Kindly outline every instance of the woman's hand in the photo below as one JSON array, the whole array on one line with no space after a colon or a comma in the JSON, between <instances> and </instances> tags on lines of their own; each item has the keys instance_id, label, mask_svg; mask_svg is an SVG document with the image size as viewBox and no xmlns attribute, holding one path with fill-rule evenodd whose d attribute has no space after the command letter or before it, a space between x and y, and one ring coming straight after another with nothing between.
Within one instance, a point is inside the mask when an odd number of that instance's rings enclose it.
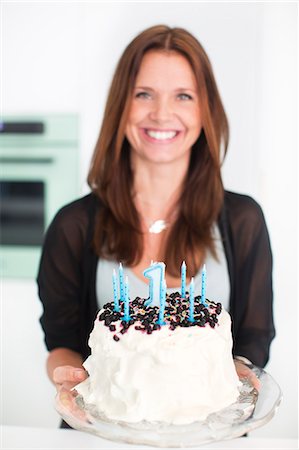
<instances>
[{"instance_id":1,"label":"woman's hand","mask_svg":"<svg viewBox=\"0 0 299 450\"><path fill-rule=\"evenodd\" d=\"M240 379L248 379L249 381L258 392L260 388L260 382L256 375L254 373L247 365L240 361L236 359L234 359L235 367L238 375Z\"/></svg>"},{"instance_id":2,"label":"woman's hand","mask_svg":"<svg viewBox=\"0 0 299 450\"><path fill-rule=\"evenodd\" d=\"M53 381L58 391L62 388L69 390L73 388L76 385L85 380L88 376L87 372L82 368L74 367L69 365L60 366L55 368L53 372Z\"/></svg>"},{"instance_id":3,"label":"woman's hand","mask_svg":"<svg viewBox=\"0 0 299 450\"><path fill-rule=\"evenodd\" d=\"M60 391L62 387L69 390L78 384L86 379L88 375L82 365L83 361L82 356L78 353L74 351L67 348L56 348L49 353L47 361L47 371L50 379L55 385L57 390Z\"/></svg>"}]
</instances>

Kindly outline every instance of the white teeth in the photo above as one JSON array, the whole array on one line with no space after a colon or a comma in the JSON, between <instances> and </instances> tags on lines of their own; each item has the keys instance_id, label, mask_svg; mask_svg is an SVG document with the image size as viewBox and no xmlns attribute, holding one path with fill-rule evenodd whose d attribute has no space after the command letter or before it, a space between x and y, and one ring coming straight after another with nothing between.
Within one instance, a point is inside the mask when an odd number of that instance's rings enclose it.
<instances>
[{"instance_id":1,"label":"white teeth","mask_svg":"<svg viewBox=\"0 0 299 450\"><path fill-rule=\"evenodd\" d=\"M175 137L177 133L176 131L160 131L146 130L146 133L151 137L158 140L162 140L171 139Z\"/></svg>"}]
</instances>

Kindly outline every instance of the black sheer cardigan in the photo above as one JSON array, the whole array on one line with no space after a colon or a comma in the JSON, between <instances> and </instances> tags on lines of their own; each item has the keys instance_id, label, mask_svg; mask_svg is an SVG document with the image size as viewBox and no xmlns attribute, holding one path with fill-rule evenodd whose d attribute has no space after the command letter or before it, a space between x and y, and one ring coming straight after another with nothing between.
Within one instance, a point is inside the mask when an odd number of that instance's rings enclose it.
<instances>
[{"instance_id":1,"label":"black sheer cardigan","mask_svg":"<svg viewBox=\"0 0 299 450\"><path fill-rule=\"evenodd\" d=\"M45 334L45 342L49 351L59 347L65 347L80 353L84 359L89 355L88 339L97 312L96 289L96 273L98 258L92 247L92 238L96 213L101 204L93 193L71 203L60 210L50 225L46 234L37 278L39 294L44 309L40 321ZM234 355L244 356L260 367L264 367L268 360L270 344L275 335L272 306L272 256L267 228L260 206L250 197L226 191L222 210L218 220L228 266L230 282L230 313L232 317L232 328L234 343L233 351Z\"/></svg>"}]
</instances>

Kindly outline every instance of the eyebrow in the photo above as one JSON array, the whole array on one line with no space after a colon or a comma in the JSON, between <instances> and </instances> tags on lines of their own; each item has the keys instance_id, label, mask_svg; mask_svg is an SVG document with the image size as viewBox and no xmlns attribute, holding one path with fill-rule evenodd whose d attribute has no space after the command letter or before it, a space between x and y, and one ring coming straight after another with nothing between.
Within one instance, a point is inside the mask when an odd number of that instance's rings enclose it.
<instances>
[{"instance_id":1,"label":"eyebrow","mask_svg":"<svg viewBox=\"0 0 299 450\"><path fill-rule=\"evenodd\" d=\"M189 87L180 87L176 89L175 88L175 92L188 91L192 92L197 93L197 91ZM155 89L148 86L135 86L134 89L139 89L151 91L154 91Z\"/></svg>"}]
</instances>

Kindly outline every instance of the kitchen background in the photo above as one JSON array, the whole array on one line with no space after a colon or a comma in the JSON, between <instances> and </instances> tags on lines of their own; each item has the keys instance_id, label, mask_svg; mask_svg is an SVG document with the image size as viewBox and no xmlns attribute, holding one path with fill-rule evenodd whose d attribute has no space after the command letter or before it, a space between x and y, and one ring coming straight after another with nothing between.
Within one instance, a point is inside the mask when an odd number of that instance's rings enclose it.
<instances>
[{"instance_id":1,"label":"kitchen background","mask_svg":"<svg viewBox=\"0 0 299 450\"><path fill-rule=\"evenodd\" d=\"M297 437L297 330L298 326L297 305L297 279L298 221L296 116L297 80L297 2L53 2L4 1L1 5L1 112L2 116L75 117L78 124L73 156L76 162L73 169L66 162L61 175L55 180L57 208L62 201L65 180L76 181L69 198L85 194L88 190L85 180L90 160L99 129L108 88L117 61L127 43L145 27L160 23L187 28L199 38L210 57L231 125L230 147L223 169L223 175L226 188L251 195L262 205L270 232L274 257L275 316L277 333L271 352L271 359L266 369L280 385L284 394L284 399L278 414L269 424L254 432L255 436ZM2 342L1 353L2 376L1 380L2 424L55 427L60 420L53 407L55 391L47 378L45 370L46 351L39 322L41 311L34 276L24 278L12 274L2 274L1 325Z\"/></svg>"}]
</instances>

